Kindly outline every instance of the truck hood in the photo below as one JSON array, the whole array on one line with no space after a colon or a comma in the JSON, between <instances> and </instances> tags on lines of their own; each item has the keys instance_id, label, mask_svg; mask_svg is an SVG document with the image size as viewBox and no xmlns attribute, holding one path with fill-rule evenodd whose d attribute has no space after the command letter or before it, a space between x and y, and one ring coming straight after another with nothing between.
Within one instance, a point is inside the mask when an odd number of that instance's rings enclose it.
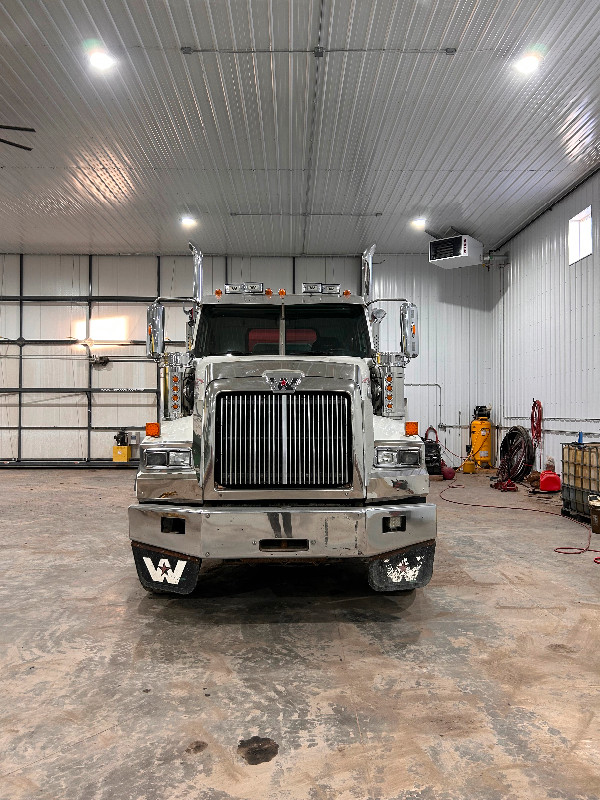
<instances>
[{"instance_id":1,"label":"truck hood","mask_svg":"<svg viewBox=\"0 0 600 800\"><path fill-rule=\"evenodd\" d=\"M287 358L274 356L265 358L223 356L200 359L196 360L196 379L200 376L203 368L204 372L203 378L206 385L217 379L261 378L266 371L287 370L303 373L306 378L315 378L344 380L362 384L361 375L368 378L368 363L363 359L339 356L318 356Z\"/></svg>"}]
</instances>

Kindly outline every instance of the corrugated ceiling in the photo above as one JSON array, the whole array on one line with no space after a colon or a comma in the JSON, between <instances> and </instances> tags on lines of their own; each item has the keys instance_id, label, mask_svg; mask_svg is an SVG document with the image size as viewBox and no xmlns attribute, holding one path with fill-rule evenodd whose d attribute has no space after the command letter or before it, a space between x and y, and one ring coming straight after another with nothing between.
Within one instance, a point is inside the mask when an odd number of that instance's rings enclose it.
<instances>
[{"instance_id":1,"label":"corrugated ceiling","mask_svg":"<svg viewBox=\"0 0 600 800\"><path fill-rule=\"evenodd\" d=\"M193 235L206 252L238 254L350 254L376 241L380 252L425 252L429 237L410 228L410 218L426 215L429 229L444 234L452 228L478 237L487 248L496 246L540 210L592 172L600 162L598 119L600 5L582 0L397 0L6 0L0 7L0 124L35 127L36 134L0 132L0 136L34 147L30 153L0 144L0 250L6 252L184 252L188 235L177 222L183 213L197 215L200 221ZM101 40L118 61L112 72L97 75L88 65L84 43ZM525 78L514 70L513 61L535 46L546 54L538 73Z\"/></svg>"}]
</instances>

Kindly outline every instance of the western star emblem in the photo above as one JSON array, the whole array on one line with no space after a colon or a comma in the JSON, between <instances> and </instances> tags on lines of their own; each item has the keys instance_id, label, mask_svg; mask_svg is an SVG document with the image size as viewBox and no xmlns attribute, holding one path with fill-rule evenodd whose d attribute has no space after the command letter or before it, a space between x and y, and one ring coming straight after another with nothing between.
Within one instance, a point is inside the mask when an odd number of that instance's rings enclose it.
<instances>
[{"instance_id":1,"label":"western star emblem","mask_svg":"<svg viewBox=\"0 0 600 800\"><path fill-rule=\"evenodd\" d=\"M162 583L165 579L168 584L178 585L186 565L188 561L182 560L178 560L174 569L171 566L170 560L166 558L161 558L158 563L157 567L155 568L150 558L144 557L144 562L153 581Z\"/></svg>"},{"instance_id":2,"label":"western star emblem","mask_svg":"<svg viewBox=\"0 0 600 800\"><path fill-rule=\"evenodd\" d=\"M296 389L304 377L303 372L277 371L271 371L263 373L264 380L269 384L272 391L276 393L293 393Z\"/></svg>"}]
</instances>

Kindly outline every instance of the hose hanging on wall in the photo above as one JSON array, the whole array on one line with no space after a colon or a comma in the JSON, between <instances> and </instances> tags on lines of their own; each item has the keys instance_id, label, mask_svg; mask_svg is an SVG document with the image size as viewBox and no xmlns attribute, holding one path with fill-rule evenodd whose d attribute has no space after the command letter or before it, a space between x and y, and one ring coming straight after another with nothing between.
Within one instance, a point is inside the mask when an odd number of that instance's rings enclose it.
<instances>
[{"instance_id":1,"label":"hose hanging on wall","mask_svg":"<svg viewBox=\"0 0 600 800\"><path fill-rule=\"evenodd\" d=\"M533 400L531 415L531 436L534 448L536 449L541 444L543 409L540 400Z\"/></svg>"}]
</instances>

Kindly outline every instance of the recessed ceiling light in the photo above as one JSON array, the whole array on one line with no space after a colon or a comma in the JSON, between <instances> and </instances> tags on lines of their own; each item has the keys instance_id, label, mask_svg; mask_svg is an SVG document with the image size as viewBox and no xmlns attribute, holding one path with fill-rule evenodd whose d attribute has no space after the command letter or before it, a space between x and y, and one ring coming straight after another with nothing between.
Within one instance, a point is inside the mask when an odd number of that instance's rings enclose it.
<instances>
[{"instance_id":1,"label":"recessed ceiling light","mask_svg":"<svg viewBox=\"0 0 600 800\"><path fill-rule=\"evenodd\" d=\"M192 228L197 225L197 221L194 217L188 216L184 216L180 219L182 227L187 228Z\"/></svg>"},{"instance_id":2,"label":"recessed ceiling light","mask_svg":"<svg viewBox=\"0 0 600 800\"><path fill-rule=\"evenodd\" d=\"M534 72L539 68L542 58L541 54L535 53L529 53L514 64L515 69L523 74L530 74Z\"/></svg>"},{"instance_id":3,"label":"recessed ceiling light","mask_svg":"<svg viewBox=\"0 0 600 800\"><path fill-rule=\"evenodd\" d=\"M420 217L422 218L416 218L411 221L411 225L415 228L419 230L424 230L427 223L427 219Z\"/></svg>"},{"instance_id":4,"label":"recessed ceiling light","mask_svg":"<svg viewBox=\"0 0 600 800\"><path fill-rule=\"evenodd\" d=\"M116 60L104 49L96 48L89 53L89 64L95 69L102 72L109 70L116 64Z\"/></svg>"}]
</instances>

